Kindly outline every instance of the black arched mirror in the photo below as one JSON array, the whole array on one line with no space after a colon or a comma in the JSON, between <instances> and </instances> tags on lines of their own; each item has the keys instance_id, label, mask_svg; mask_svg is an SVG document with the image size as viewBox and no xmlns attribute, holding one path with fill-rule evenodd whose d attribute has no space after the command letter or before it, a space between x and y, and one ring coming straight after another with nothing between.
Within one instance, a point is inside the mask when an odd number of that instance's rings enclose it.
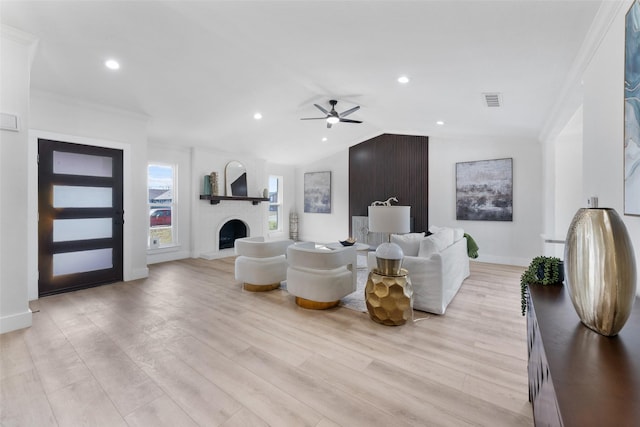
<instances>
[{"instance_id":1,"label":"black arched mirror","mask_svg":"<svg viewBox=\"0 0 640 427\"><path fill-rule=\"evenodd\" d=\"M230 161L226 166L225 170L226 190L226 196L241 196L245 197L248 196L247 185L247 175L245 166L238 161Z\"/></svg>"}]
</instances>

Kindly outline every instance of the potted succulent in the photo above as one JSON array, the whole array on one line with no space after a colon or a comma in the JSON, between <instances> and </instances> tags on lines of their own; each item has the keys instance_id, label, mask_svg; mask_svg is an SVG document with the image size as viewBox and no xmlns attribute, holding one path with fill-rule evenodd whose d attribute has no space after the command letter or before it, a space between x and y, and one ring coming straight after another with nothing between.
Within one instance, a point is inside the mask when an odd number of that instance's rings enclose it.
<instances>
[{"instance_id":1,"label":"potted succulent","mask_svg":"<svg viewBox=\"0 0 640 427\"><path fill-rule=\"evenodd\" d=\"M556 284L562 284L564 277L564 270L563 261L556 257L538 256L533 259L528 267L521 276L521 312L524 317L527 307L527 286L531 284L551 285Z\"/></svg>"}]
</instances>

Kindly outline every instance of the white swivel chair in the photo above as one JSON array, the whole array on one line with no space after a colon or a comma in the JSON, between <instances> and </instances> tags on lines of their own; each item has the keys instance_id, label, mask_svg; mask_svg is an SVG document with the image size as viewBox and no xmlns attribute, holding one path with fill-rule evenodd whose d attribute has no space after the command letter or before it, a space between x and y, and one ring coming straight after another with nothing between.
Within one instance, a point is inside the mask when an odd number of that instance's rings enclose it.
<instances>
[{"instance_id":1,"label":"white swivel chair","mask_svg":"<svg viewBox=\"0 0 640 427\"><path fill-rule=\"evenodd\" d=\"M234 244L235 248L235 252L238 256L235 262L235 276L236 280L242 281L245 290L255 292L272 290L278 288L282 281L286 279L287 263L285 256L286 248L295 242L291 240L269 241L264 241L264 237L249 237L235 240Z\"/></svg>"},{"instance_id":2,"label":"white swivel chair","mask_svg":"<svg viewBox=\"0 0 640 427\"><path fill-rule=\"evenodd\" d=\"M304 308L313 309L326 309L337 306L341 298L355 291L357 287L357 258L355 248L347 247L332 250L316 248L314 242L307 242L288 246L287 251L287 260L289 264L287 271L287 291L296 297L296 304Z\"/></svg>"}]
</instances>

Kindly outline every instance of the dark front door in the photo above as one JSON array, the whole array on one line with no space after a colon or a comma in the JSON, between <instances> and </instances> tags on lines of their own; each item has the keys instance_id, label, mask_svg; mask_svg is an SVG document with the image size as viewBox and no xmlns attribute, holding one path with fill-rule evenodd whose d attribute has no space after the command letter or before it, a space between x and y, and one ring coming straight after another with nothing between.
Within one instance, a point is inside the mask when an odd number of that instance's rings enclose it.
<instances>
[{"instance_id":1,"label":"dark front door","mask_svg":"<svg viewBox=\"0 0 640 427\"><path fill-rule=\"evenodd\" d=\"M112 149L39 139L38 185L39 197L39 296L79 289L122 280L123 276L122 260L123 246L123 158L121 150Z\"/></svg>"}]
</instances>

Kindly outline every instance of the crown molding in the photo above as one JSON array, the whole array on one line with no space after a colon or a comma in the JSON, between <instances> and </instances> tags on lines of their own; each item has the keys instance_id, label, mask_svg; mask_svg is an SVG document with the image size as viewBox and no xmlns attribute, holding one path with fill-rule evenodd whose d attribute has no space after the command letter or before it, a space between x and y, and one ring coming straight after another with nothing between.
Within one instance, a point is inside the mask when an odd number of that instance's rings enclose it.
<instances>
[{"instance_id":1,"label":"crown molding","mask_svg":"<svg viewBox=\"0 0 640 427\"><path fill-rule=\"evenodd\" d=\"M543 142L555 139L577 110L582 104L582 77L585 71L619 13L625 4L631 5L634 0L621 0L617 1L603 1L600 6L583 42L573 62L563 86L545 121L538 139Z\"/></svg>"}]
</instances>

